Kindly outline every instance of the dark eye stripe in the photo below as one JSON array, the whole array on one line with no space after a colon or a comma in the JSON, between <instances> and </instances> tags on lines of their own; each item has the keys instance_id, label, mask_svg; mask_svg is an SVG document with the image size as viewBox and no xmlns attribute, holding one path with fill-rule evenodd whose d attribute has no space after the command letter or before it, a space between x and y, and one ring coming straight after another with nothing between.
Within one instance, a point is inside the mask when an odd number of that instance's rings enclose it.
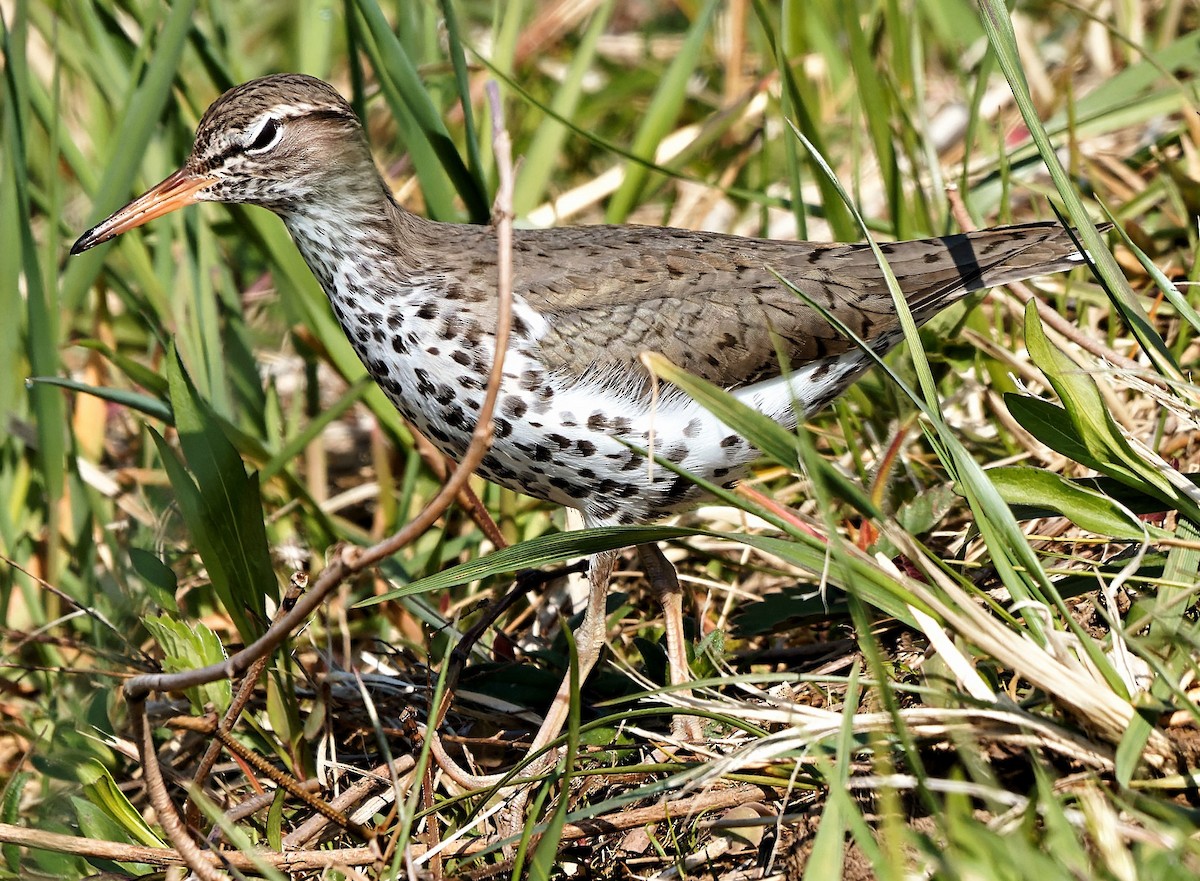
<instances>
[{"instance_id":1,"label":"dark eye stripe","mask_svg":"<svg viewBox=\"0 0 1200 881\"><path fill-rule=\"evenodd\" d=\"M352 113L345 110L333 108L315 110L306 112L302 115L309 118L328 120L351 120L357 122L357 117Z\"/></svg>"},{"instance_id":2,"label":"dark eye stripe","mask_svg":"<svg viewBox=\"0 0 1200 881\"><path fill-rule=\"evenodd\" d=\"M350 111L333 107L317 109L310 109L281 114L279 118L281 120L304 118L357 121L357 117ZM240 144L234 144L209 159L204 165L206 169L218 168L233 156L246 154L247 148Z\"/></svg>"}]
</instances>

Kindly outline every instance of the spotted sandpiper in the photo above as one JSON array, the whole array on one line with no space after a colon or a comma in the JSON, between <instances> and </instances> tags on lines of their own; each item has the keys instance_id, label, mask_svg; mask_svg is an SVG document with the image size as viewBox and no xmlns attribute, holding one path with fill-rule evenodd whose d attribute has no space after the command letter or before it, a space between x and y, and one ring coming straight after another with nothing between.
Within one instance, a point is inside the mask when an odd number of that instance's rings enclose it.
<instances>
[{"instance_id":1,"label":"spotted sandpiper","mask_svg":"<svg viewBox=\"0 0 1200 881\"><path fill-rule=\"evenodd\" d=\"M702 498L694 483L663 468L649 469L642 453L653 429L657 452L688 471L719 484L733 483L756 456L747 441L685 395L668 390L652 401L650 379L638 357L654 350L789 427L842 392L870 365L869 357L778 280L777 272L882 354L904 337L874 252L864 245L773 241L667 228L621 225L515 231L513 327L496 414L494 442L479 470L488 479L519 492L579 509L590 526L649 522L686 508ZM376 168L361 126L347 102L330 85L309 76L285 73L254 80L228 91L205 112L184 167L80 237L71 250L74 255L177 208L203 201L257 204L278 213L326 293L338 320L368 371L404 416L450 458L462 456L474 428L494 350L497 250L494 228L427 221L398 206ZM1033 223L881 246L918 323L972 291L1071 268L1082 260L1068 231L1054 223ZM607 551L591 560L589 603L577 637L581 679L595 663L604 641L605 596L616 553ZM660 570L673 682L684 681L686 666L678 586L656 547L641 548L647 568ZM564 683L533 744L536 750L558 736L569 702L569 680ZM786 379L781 375L780 350L790 366Z\"/></svg>"}]
</instances>

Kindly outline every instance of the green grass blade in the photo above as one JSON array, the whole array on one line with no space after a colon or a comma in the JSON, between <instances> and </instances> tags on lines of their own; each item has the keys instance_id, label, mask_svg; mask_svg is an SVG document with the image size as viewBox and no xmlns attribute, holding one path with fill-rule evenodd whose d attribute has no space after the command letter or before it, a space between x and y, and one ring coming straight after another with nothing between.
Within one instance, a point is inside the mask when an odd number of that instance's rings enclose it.
<instances>
[{"instance_id":1,"label":"green grass blade","mask_svg":"<svg viewBox=\"0 0 1200 881\"><path fill-rule=\"evenodd\" d=\"M9 314L9 324L17 326L16 316L24 314L26 339L25 356L32 374L57 375L60 370L59 347L61 334L59 289L48 283L31 227L25 219L32 216L29 188L28 148L31 144L28 69L24 56L24 45L27 38L22 5L14 22L14 30L3 30L4 84L3 130L9 141L5 152L5 176L12 181L8 213L19 218L15 225L19 261L9 269L10 278L18 274L24 276L27 294L22 305L19 284L15 286L17 307ZM61 530L59 504L66 487L67 455L67 413L62 394L49 386L39 384L30 387L29 392L37 439L36 455L45 499L44 512L47 523L47 547L51 577L58 577Z\"/></svg>"},{"instance_id":2,"label":"green grass blade","mask_svg":"<svg viewBox=\"0 0 1200 881\"><path fill-rule=\"evenodd\" d=\"M1088 463L1102 472L1137 488L1152 492L1176 506L1195 522L1200 522L1200 503L1178 489L1165 472L1147 460L1145 455L1134 450L1120 430L1093 380L1061 350L1051 344L1042 327L1035 305L1031 301L1026 310L1025 339L1031 358L1042 370L1058 394L1077 437L1086 449Z\"/></svg>"},{"instance_id":3,"label":"green grass blade","mask_svg":"<svg viewBox=\"0 0 1200 881\"><path fill-rule=\"evenodd\" d=\"M159 398L123 389L94 386L75 380L58 377L31 377L28 381L32 386L41 384L55 386L80 393L92 395L119 405L133 409L150 417L170 424L174 419L170 408Z\"/></svg>"},{"instance_id":4,"label":"green grass blade","mask_svg":"<svg viewBox=\"0 0 1200 881\"><path fill-rule=\"evenodd\" d=\"M438 111L423 84L403 45L392 30L378 4L372 0L353 0L375 42L375 51L371 53L386 92L399 98L404 110L400 113L398 105L389 100L402 125L408 123L403 130L411 151L416 141L426 143L440 164L441 171L452 184L466 205L469 216L475 222L484 222L491 215L484 182L476 178L463 162ZM443 219L453 216L452 206L443 202L436 205L430 203L431 212ZM427 167L421 183L428 187L432 170ZM414 151L414 163L419 159Z\"/></svg>"},{"instance_id":5,"label":"green grass blade","mask_svg":"<svg viewBox=\"0 0 1200 881\"><path fill-rule=\"evenodd\" d=\"M1023 119L1066 207L1066 211L1108 292L1112 302L1151 358L1158 370L1166 377L1177 380L1182 378L1178 364L1153 326L1117 263L1090 218L1037 113L1018 57L1016 39L1004 0L982 0L980 7L983 22L992 49L1009 84Z\"/></svg>"},{"instance_id":6,"label":"green grass blade","mask_svg":"<svg viewBox=\"0 0 1200 881\"><path fill-rule=\"evenodd\" d=\"M467 154L467 163L473 179L478 182L486 181L484 165L481 155L479 134L477 129L471 100L470 85L463 41L454 0L439 0L447 35L447 45L454 71L459 104L463 112L464 138Z\"/></svg>"},{"instance_id":7,"label":"green grass blade","mask_svg":"<svg viewBox=\"0 0 1200 881\"><path fill-rule=\"evenodd\" d=\"M996 489L1010 506L1031 506L1042 516L1056 514L1066 517L1076 524L1092 533L1137 541L1146 541L1149 527L1127 509L1119 505L1110 497L1067 479L1060 474L1026 466L1008 466L988 469L986 473ZM1163 537L1169 534L1164 530L1153 529L1156 535Z\"/></svg>"},{"instance_id":8,"label":"green grass blade","mask_svg":"<svg viewBox=\"0 0 1200 881\"><path fill-rule=\"evenodd\" d=\"M121 134L112 141L112 154L99 178L101 187L93 196L91 217L97 222L128 199L136 176L143 163L143 150L132 147L148 144L161 122L192 24L195 0L182 0L170 6L165 20L154 41L154 52L149 65L125 105L122 115L114 130ZM62 297L65 309L73 313L80 308L85 294L100 271L109 248L101 246L72 259L62 279Z\"/></svg>"},{"instance_id":9,"label":"green grass blade","mask_svg":"<svg viewBox=\"0 0 1200 881\"><path fill-rule=\"evenodd\" d=\"M543 200L569 130L560 120L571 118L580 102L585 77L593 66L598 43L607 25L614 7L614 0L607 0L592 15L591 20L575 51L570 65L550 105L552 114L543 119L523 155L514 186L514 213L521 218Z\"/></svg>"},{"instance_id":10,"label":"green grass blade","mask_svg":"<svg viewBox=\"0 0 1200 881\"><path fill-rule=\"evenodd\" d=\"M685 101L687 83L700 59L700 53L719 5L719 0L707 0L692 24L682 45L663 76L630 146L630 152L649 161L653 160L657 147L675 124ZM606 212L606 222L621 223L626 221L649 177L646 167L640 164L628 164L623 182L610 199Z\"/></svg>"}]
</instances>

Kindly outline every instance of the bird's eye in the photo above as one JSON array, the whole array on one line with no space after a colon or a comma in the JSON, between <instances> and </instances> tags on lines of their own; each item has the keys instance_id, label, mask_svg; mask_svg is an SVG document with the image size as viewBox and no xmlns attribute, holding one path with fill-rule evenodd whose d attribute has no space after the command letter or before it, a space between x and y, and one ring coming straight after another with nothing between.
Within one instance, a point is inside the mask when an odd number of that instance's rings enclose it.
<instances>
[{"instance_id":1,"label":"bird's eye","mask_svg":"<svg viewBox=\"0 0 1200 881\"><path fill-rule=\"evenodd\" d=\"M272 147L277 141L281 133L281 126L274 118L266 117L257 129L251 133L245 147L246 152L251 153L262 152Z\"/></svg>"}]
</instances>

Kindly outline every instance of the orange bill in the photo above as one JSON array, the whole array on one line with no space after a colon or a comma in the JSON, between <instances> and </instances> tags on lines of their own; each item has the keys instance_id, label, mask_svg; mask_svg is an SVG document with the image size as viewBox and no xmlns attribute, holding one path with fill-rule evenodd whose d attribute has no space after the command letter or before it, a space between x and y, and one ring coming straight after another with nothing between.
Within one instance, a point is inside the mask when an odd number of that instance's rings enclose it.
<instances>
[{"instance_id":1,"label":"orange bill","mask_svg":"<svg viewBox=\"0 0 1200 881\"><path fill-rule=\"evenodd\" d=\"M82 235L72 247L70 253L75 255L111 239L118 235L168 213L196 202L198 192L215 182L215 178L197 175L182 169L174 173Z\"/></svg>"}]
</instances>

